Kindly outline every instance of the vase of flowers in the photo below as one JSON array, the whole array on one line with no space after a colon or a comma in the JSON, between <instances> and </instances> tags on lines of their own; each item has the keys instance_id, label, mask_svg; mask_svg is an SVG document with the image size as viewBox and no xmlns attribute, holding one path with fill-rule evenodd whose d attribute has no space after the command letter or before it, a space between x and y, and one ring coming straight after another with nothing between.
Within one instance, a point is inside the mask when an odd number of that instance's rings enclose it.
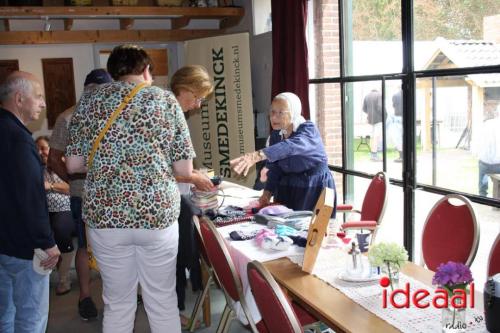
<instances>
[{"instance_id":1,"label":"vase of flowers","mask_svg":"<svg viewBox=\"0 0 500 333\"><path fill-rule=\"evenodd\" d=\"M466 304L462 302L469 290L469 285L473 280L469 267L461 263L451 262L451 261L445 264L441 264L438 268L432 280L433 285L437 285L445 290L448 295L447 306L442 308L441 323L442 321L442 332L464 332L466 328ZM451 297L456 293L460 294L460 291L464 297Z\"/></svg>"},{"instance_id":2,"label":"vase of flowers","mask_svg":"<svg viewBox=\"0 0 500 333\"><path fill-rule=\"evenodd\" d=\"M388 276L391 286L391 290L393 290L399 286L399 275L401 267L408 261L408 253L404 247L396 243L378 243L371 247L368 253L368 258L372 267L379 267L384 275Z\"/></svg>"}]
</instances>

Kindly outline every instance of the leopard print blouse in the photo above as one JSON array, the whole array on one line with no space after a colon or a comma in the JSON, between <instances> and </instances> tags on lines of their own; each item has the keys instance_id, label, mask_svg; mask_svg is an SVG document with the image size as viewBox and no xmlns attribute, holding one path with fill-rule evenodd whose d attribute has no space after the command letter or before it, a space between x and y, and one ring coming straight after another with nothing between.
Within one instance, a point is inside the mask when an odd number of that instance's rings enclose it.
<instances>
[{"instance_id":1,"label":"leopard print blouse","mask_svg":"<svg viewBox=\"0 0 500 333\"><path fill-rule=\"evenodd\" d=\"M177 101L172 93L153 86L144 88L128 103L103 138L95 155L93 165L88 172L83 195L83 220L92 228L123 228L162 229L168 227L179 217L180 197L172 169L172 163L180 160L193 159L195 155L185 118ZM95 89L82 95L70 124L70 141L66 151L66 156L83 156L87 159L94 141L111 114L134 87L133 83L118 81L102 85Z\"/></svg>"}]
</instances>

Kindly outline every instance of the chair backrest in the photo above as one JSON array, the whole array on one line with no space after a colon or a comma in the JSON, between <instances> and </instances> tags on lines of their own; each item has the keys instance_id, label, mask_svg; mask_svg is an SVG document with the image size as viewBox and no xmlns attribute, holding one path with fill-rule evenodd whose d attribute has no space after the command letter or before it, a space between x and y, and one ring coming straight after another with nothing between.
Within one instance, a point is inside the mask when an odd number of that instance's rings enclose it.
<instances>
[{"instance_id":1,"label":"chair backrest","mask_svg":"<svg viewBox=\"0 0 500 333\"><path fill-rule=\"evenodd\" d=\"M500 273L500 234L498 234L490 252L488 263L488 272L487 270L488 277L490 277L498 273Z\"/></svg>"},{"instance_id":2,"label":"chair backrest","mask_svg":"<svg viewBox=\"0 0 500 333\"><path fill-rule=\"evenodd\" d=\"M211 221L207 219L205 219L199 222L201 233L209 261L217 276L219 281L227 294L234 301L240 301L242 290L241 281L229 252L222 238Z\"/></svg>"},{"instance_id":3,"label":"chair backrest","mask_svg":"<svg viewBox=\"0 0 500 333\"><path fill-rule=\"evenodd\" d=\"M479 227L470 201L461 195L451 194L443 197L436 203L429 213L423 228L422 239L422 256L423 262L430 270L435 271L441 263L445 263L449 261L459 262L469 266L471 265L477 252L479 241ZM461 201L459 205L454 204L449 199Z\"/></svg>"},{"instance_id":4,"label":"chair backrest","mask_svg":"<svg viewBox=\"0 0 500 333\"><path fill-rule=\"evenodd\" d=\"M207 266L211 267L210 261L209 261L205 246L202 237L200 227L200 222L198 216L194 215L193 218L193 223L195 227L196 230L195 235L195 239L198 243L198 246L203 260L207 265Z\"/></svg>"},{"instance_id":5,"label":"chair backrest","mask_svg":"<svg viewBox=\"0 0 500 333\"><path fill-rule=\"evenodd\" d=\"M388 183L388 178L384 172L378 172L373 178L366 192L363 202L361 210L361 221L377 221L377 225L380 224L382 219L385 212L385 208L387 203Z\"/></svg>"},{"instance_id":6,"label":"chair backrest","mask_svg":"<svg viewBox=\"0 0 500 333\"><path fill-rule=\"evenodd\" d=\"M259 261L251 261L247 267L247 271L249 283L258 308L265 324L267 331L275 333L302 333L301 325L291 305L274 279L267 269Z\"/></svg>"}]
</instances>

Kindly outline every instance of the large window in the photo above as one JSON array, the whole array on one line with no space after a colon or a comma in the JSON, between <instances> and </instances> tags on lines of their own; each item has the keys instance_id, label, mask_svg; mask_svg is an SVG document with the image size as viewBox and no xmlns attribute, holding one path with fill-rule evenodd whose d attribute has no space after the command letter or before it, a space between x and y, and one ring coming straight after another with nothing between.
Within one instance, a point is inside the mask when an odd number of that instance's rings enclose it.
<instances>
[{"instance_id":1,"label":"large window","mask_svg":"<svg viewBox=\"0 0 500 333\"><path fill-rule=\"evenodd\" d=\"M329 157L330 164L336 175L337 187L345 201L359 204L369 179L377 172L383 170L389 175L391 183L389 204L378 241L393 240L409 247L416 262L419 258L421 228L432 204L441 196L448 193L460 193L472 200L481 226L481 240L478 258L486 258L493 240L489 235L499 233L498 212L492 208L500 205L500 169L500 126L495 127L492 120L500 114L500 2L493 0L478 1L402 0L360 0L352 1L319 0L310 2L309 21L310 79L310 97L314 119L321 131ZM484 261L477 260L473 267L475 274L483 275L485 270ZM486 159L487 165L481 163L481 158Z\"/></svg>"}]
</instances>

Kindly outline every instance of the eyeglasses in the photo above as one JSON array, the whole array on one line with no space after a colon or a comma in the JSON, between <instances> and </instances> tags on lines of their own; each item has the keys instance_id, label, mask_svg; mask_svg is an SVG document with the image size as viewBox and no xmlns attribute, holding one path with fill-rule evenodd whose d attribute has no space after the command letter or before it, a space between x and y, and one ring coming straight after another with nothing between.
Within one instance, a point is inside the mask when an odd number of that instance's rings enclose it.
<instances>
[{"instance_id":1,"label":"eyeglasses","mask_svg":"<svg viewBox=\"0 0 500 333\"><path fill-rule=\"evenodd\" d=\"M269 116L271 117L275 116L274 117L282 118L284 115L289 113L289 111L287 110L270 110Z\"/></svg>"},{"instance_id":2,"label":"eyeglasses","mask_svg":"<svg viewBox=\"0 0 500 333\"><path fill-rule=\"evenodd\" d=\"M203 104L206 100L206 98L202 97L197 97L197 96L194 92L190 91L192 94L197 104L200 103L198 104Z\"/></svg>"}]
</instances>

